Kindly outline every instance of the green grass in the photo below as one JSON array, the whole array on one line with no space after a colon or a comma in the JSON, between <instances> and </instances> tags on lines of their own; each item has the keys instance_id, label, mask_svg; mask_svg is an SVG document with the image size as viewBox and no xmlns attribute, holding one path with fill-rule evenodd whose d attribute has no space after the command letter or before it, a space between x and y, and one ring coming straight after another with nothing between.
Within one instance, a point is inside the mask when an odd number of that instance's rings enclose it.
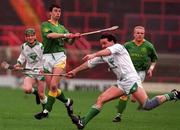
<instances>
[{"instance_id":1,"label":"green grass","mask_svg":"<svg viewBox=\"0 0 180 130\"><path fill-rule=\"evenodd\" d=\"M22 90L17 89L13 89L1 88L0 91L0 130L76 130L77 128L72 124L70 119L67 115L66 110L63 104L58 101L54 104L53 110L50 114L49 118L42 120L37 120L33 118L34 114L41 111L41 106L35 105L35 97L31 95L25 95ZM123 121L120 123L113 123L112 120L116 112L115 106L118 100L105 104L103 109L99 115L89 122L85 129L86 130L180 130L180 124L179 126L180 116L180 102L168 102L164 104L160 107L151 111L137 111L136 109L138 105L133 103L129 102L126 110L123 117ZM100 92L80 92L76 91L74 92L65 92L65 96L66 95L74 99L74 110L76 114L84 115L88 111L90 107L95 101Z\"/></svg>"}]
</instances>

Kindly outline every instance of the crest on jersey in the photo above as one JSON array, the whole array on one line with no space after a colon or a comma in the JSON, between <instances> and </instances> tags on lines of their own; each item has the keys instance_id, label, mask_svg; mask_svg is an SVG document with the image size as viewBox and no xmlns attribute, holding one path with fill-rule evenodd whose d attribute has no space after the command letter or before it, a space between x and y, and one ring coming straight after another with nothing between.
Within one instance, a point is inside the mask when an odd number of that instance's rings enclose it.
<instances>
[{"instance_id":1,"label":"crest on jersey","mask_svg":"<svg viewBox=\"0 0 180 130\"><path fill-rule=\"evenodd\" d=\"M29 58L31 59L32 63L37 62L37 55L35 53L31 53L30 55L29 53Z\"/></svg>"},{"instance_id":2,"label":"crest on jersey","mask_svg":"<svg viewBox=\"0 0 180 130\"><path fill-rule=\"evenodd\" d=\"M108 61L110 64L109 70L110 69L111 70L117 68L117 67L114 63L114 58L112 57L108 59Z\"/></svg>"}]
</instances>

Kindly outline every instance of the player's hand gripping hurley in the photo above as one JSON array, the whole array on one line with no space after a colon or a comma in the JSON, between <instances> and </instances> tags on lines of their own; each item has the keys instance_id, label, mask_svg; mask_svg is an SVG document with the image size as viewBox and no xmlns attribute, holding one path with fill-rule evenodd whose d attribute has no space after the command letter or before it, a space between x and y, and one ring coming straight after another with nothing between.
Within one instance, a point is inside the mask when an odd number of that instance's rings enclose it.
<instances>
[{"instance_id":1,"label":"player's hand gripping hurley","mask_svg":"<svg viewBox=\"0 0 180 130\"><path fill-rule=\"evenodd\" d=\"M31 69L20 67L16 68L12 65L9 64L5 61L4 60L1 64L1 68L8 70L17 71L22 72L24 74L30 75L45 76L59 76L66 77L66 74L55 74L45 73L41 70L35 69ZM31 72L31 73L29 72L30 70ZM35 73L32 73L33 71Z\"/></svg>"},{"instance_id":2,"label":"player's hand gripping hurley","mask_svg":"<svg viewBox=\"0 0 180 130\"><path fill-rule=\"evenodd\" d=\"M14 66L9 64L5 61L4 60L1 64L1 68L8 70L21 71L28 71L33 70L31 69L20 67L15 68Z\"/></svg>"}]
</instances>

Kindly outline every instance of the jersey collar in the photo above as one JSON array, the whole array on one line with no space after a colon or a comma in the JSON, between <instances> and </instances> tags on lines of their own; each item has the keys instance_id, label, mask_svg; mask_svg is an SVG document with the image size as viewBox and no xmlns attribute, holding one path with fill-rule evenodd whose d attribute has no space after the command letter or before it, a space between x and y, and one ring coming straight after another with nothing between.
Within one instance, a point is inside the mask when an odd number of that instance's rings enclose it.
<instances>
[{"instance_id":1,"label":"jersey collar","mask_svg":"<svg viewBox=\"0 0 180 130\"><path fill-rule=\"evenodd\" d=\"M57 26L59 25L58 21L57 23L55 23L51 20L49 18L48 23L49 21L52 25Z\"/></svg>"},{"instance_id":2,"label":"jersey collar","mask_svg":"<svg viewBox=\"0 0 180 130\"><path fill-rule=\"evenodd\" d=\"M145 41L145 39L143 39L141 43L139 43L135 42L135 40L132 41L135 43L136 46L141 46Z\"/></svg>"},{"instance_id":3,"label":"jersey collar","mask_svg":"<svg viewBox=\"0 0 180 130\"><path fill-rule=\"evenodd\" d=\"M38 44L37 40L35 40L35 43L33 45L28 42L26 42L26 46L27 45L31 48L32 48Z\"/></svg>"}]
</instances>

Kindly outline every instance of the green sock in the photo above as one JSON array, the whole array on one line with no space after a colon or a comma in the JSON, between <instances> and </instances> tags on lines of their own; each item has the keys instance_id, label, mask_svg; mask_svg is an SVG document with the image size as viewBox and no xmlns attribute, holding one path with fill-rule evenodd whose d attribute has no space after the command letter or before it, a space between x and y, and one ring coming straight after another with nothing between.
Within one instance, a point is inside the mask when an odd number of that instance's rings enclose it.
<instances>
[{"instance_id":1,"label":"green sock","mask_svg":"<svg viewBox=\"0 0 180 130\"><path fill-rule=\"evenodd\" d=\"M45 104L44 109L48 110L50 112L52 109L52 107L55 102L55 97L50 96L48 95L47 103Z\"/></svg>"},{"instance_id":2,"label":"green sock","mask_svg":"<svg viewBox=\"0 0 180 130\"><path fill-rule=\"evenodd\" d=\"M56 97L58 99L64 103L66 103L68 100L63 93L62 91L60 95Z\"/></svg>"},{"instance_id":3,"label":"green sock","mask_svg":"<svg viewBox=\"0 0 180 130\"><path fill-rule=\"evenodd\" d=\"M97 109L98 108L92 107L91 108L87 114L82 118L83 124L85 125L94 117L101 111Z\"/></svg>"},{"instance_id":4,"label":"green sock","mask_svg":"<svg viewBox=\"0 0 180 130\"><path fill-rule=\"evenodd\" d=\"M174 95L173 93L167 93L169 94L164 94L164 96L165 96L167 100L173 100L175 96Z\"/></svg>"},{"instance_id":5,"label":"green sock","mask_svg":"<svg viewBox=\"0 0 180 130\"><path fill-rule=\"evenodd\" d=\"M120 99L117 106L117 113L118 113L122 114L123 112L126 108L127 102L129 100L124 100Z\"/></svg>"}]
</instances>

